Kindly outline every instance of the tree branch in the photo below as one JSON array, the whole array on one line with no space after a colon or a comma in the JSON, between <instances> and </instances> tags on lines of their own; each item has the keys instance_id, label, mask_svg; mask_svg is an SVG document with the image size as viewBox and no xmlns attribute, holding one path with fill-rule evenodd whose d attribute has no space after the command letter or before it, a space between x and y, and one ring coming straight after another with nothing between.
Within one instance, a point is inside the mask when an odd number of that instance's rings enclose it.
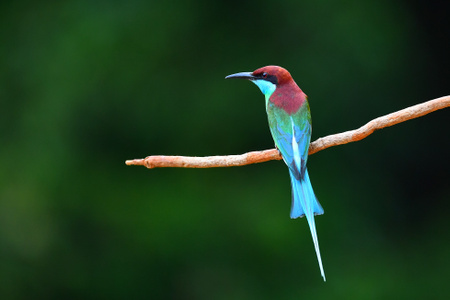
<instances>
[{"instance_id":1,"label":"tree branch","mask_svg":"<svg viewBox=\"0 0 450 300\"><path fill-rule=\"evenodd\" d=\"M395 125L402 122L423 116L427 114L450 106L450 96L445 96L427 102L412 106L390 114L376 118L358 129L331 135L318 139L310 144L309 155L313 154L330 147L357 141L365 138L377 130ZM277 149L271 149L269 150L249 152L241 155L214 156L200 157L172 156L149 156L144 159L127 160L125 165L141 165L148 168L165 167L202 168L243 166L249 164L260 163L272 160L281 160L282 158Z\"/></svg>"}]
</instances>

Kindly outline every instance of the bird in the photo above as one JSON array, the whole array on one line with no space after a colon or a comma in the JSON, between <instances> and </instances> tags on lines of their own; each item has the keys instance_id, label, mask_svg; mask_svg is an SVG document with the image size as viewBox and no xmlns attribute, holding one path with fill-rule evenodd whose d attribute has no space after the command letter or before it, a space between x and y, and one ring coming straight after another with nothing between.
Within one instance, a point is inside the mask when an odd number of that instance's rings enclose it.
<instances>
[{"instance_id":1,"label":"bird","mask_svg":"<svg viewBox=\"0 0 450 300\"><path fill-rule=\"evenodd\" d=\"M321 257L314 216L323 214L324 210L315 196L306 167L312 129L311 120L311 115L307 96L300 88L286 69L278 66L269 65L259 68L252 72L240 72L226 76L225 79L247 79L257 85L265 97L265 103L270 131L276 146L289 170L292 192L290 217L293 219L305 216L309 225L321 274L325 282L326 280Z\"/></svg>"}]
</instances>

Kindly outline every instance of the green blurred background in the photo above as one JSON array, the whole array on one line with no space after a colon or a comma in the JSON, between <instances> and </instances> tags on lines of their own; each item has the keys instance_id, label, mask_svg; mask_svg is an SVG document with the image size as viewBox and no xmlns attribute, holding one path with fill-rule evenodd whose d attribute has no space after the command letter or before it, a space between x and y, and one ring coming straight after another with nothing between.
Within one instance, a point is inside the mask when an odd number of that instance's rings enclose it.
<instances>
[{"instance_id":1,"label":"green blurred background","mask_svg":"<svg viewBox=\"0 0 450 300\"><path fill-rule=\"evenodd\" d=\"M286 67L309 97L313 119L313 138L357 128L373 118L450 93L449 2L411 1L138 1L128 1L5 1L0 4L0 253L0 299L440 299L450 298L450 222L449 110L443 110L375 133L360 142L328 149L310 157L309 170L315 191L326 213L316 219L327 282L322 281L306 219L290 220L290 185L287 169L281 161L236 168L204 169L153 169L125 166L124 161L153 154L180 155L225 155L274 147L267 125L263 96L251 82L223 80L226 75L274 63Z\"/></svg>"}]
</instances>

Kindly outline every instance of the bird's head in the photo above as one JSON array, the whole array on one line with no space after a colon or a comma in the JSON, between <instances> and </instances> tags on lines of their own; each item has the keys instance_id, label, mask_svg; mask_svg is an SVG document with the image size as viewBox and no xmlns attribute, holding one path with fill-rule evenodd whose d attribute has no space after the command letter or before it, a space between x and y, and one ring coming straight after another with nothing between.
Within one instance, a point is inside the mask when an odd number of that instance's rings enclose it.
<instances>
[{"instance_id":1,"label":"bird's head","mask_svg":"<svg viewBox=\"0 0 450 300\"><path fill-rule=\"evenodd\" d=\"M242 72L226 76L226 79L232 78L236 78L247 79L253 82L259 87L261 91L266 97L270 97L271 95L276 89L278 87L293 80L289 72L285 69L281 67L277 66L266 66L256 70L252 72Z\"/></svg>"}]
</instances>

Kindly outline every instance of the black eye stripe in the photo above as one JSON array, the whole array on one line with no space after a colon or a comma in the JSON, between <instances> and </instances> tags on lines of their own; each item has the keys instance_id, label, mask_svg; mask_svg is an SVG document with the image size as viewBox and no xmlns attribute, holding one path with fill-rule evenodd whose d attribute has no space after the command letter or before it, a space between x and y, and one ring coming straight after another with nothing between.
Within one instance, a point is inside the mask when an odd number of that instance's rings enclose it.
<instances>
[{"instance_id":1,"label":"black eye stripe","mask_svg":"<svg viewBox=\"0 0 450 300\"><path fill-rule=\"evenodd\" d=\"M278 84L278 81L276 76L274 75L268 75L268 76L264 78L266 80L276 85Z\"/></svg>"},{"instance_id":2,"label":"black eye stripe","mask_svg":"<svg viewBox=\"0 0 450 300\"><path fill-rule=\"evenodd\" d=\"M276 85L278 84L278 80L276 76L274 75L270 75L270 74L266 72L262 72L264 73L255 74L255 77L258 78L268 81Z\"/></svg>"}]
</instances>

